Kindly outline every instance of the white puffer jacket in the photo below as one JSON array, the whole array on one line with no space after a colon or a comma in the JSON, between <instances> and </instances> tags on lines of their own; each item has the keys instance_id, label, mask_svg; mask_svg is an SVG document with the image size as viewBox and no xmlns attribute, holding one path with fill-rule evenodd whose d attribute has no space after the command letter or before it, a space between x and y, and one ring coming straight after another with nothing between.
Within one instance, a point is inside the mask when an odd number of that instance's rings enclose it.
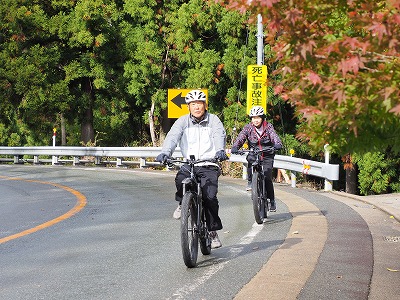
<instances>
[{"instance_id":1,"label":"white puffer jacket","mask_svg":"<svg viewBox=\"0 0 400 300\"><path fill-rule=\"evenodd\" d=\"M194 155L196 159L211 159L215 157L216 152L225 149L226 139L226 133L222 123L217 116L206 111L204 119L202 121L198 122L189 114L183 116L178 119L171 128L167 135L161 152L171 156L179 142L179 144L183 157L189 159L190 155Z\"/></svg>"}]
</instances>

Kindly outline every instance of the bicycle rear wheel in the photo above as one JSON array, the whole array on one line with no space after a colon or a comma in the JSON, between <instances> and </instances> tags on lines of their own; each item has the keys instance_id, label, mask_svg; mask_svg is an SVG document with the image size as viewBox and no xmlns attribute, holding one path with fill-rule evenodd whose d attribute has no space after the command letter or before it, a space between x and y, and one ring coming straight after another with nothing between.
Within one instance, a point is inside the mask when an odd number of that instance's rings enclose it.
<instances>
[{"instance_id":1,"label":"bicycle rear wheel","mask_svg":"<svg viewBox=\"0 0 400 300\"><path fill-rule=\"evenodd\" d=\"M264 218L266 218L265 205L265 201L263 195L262 196L263 190L263 184L262 179L258 171L254 171L252 179L252 194L253 210L255 218L256 223L259 224L263 224Z\"/></svg>"},{"instance_id":2,"label":"bicycle rear wheel","mask_svg":"<svg viewBox=\"0 0 400 300\"><path fill-rule=\"evenodd\" d=\"M183 196L181 210L181 244L183 259L186 266L190 268L195 267L196 265L198 254L198 239L197 216L197 209L196 196L193 192L188 192Z\"/></svg>"}]
</instances>

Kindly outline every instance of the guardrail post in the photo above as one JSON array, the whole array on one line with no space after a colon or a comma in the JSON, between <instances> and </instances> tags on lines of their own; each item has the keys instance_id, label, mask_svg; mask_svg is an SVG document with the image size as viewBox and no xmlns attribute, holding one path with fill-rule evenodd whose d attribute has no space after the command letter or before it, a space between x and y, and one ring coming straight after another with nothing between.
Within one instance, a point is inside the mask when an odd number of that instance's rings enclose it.
<instances>
[{"instance_id":1,"label":"guardrail post","mask_svg":"<svg viewBox=\"0 0 400 300\"><path fill-rule=\"evenodd\" d=\"M19 155L14 155L14 164L18 164L19 162Z\"/></svg>"},{"instance_id":2,"label":"guardrail post","mask_svg":"<svg viewBox=\"0 0 400 300\"><path fill-rule=\"evenodd\" d=\"M248 171L247 173L248 167L249 166L245 163L241 165L243 166L243 167L242 178L242 179L247 180L248 176Z\"/></svg>"},{"instance_id":3,"label":"guardrail post","mask_svg":"<svg viewBox=\"0 0 400 300\"><path fill-rule=\"evenodd\" d=\"M52 165L57 165L58 163L58 156L52 156Z\"/></svg>"},{"instance_id":4,"label":"guardrail post","mask_svg":"<svg viewBox=\"0 0 400 300\"><path fill-rule=\"evenodd\" d=\"M330 149L329 144L325 144L324 146L325 154L325 163L328 164L329 164L330 156ZM332 181L331 181L326 178L325 177L324 186L324 190L327 191L332 191Z\"/></svg>"},{"instance_id":5,"label":"guardrail post","mask_svg":"<svg viewBox=\"0 0 400 300\"><path fill-rule=\"evenodd\" d=\"M53 147L56 147L56 128L53 128L53 134L52 138L53 142ZM52 165L54 165L58 164L58 157L56 156L52 156Z\"/></svg>"},{"instance_id":6,"label":"guardrail post","mask_svg":"<svg viewBox=\"0 0 400 300\"><path fill-rule=\"evenodd\" d=\"M118 157L116 159L116 167L121 167L122 165L122 158Z\"/></svg>"},{"instance_id":7,"label":"guardrail post","mask_svg":"<svg viewBox=\"0 0 400 300\"><path fill-rule=\"evenodd\" d=\"M291 176L291 187L295 188L296 186L296 174L295 172L291 170L290 174ZM294 149L290 149L290 151L289 152L291 157L293 156L295 152Z\"/></svg>"},{"instance_id":8,"label":"guardrail post","mask_svg":"<svg viewBox=\"0 0 400 300\"><path fill-rule=\"evenodd\" d=\"M101 157L97 156L95 156L95 165L100 165L101 163Z\"/></svg>"},{"instance_id":9,"label":"guardrail post","mask_svg":"<svg viewBox=\"0 0 400 300\"><path fill-rule=\"evenodd\" d=\"M33 162L35 164L40 164L39 156L38 155L34 155Z\"/></svg>"},{"instance_id":10,"label":"guardrail post","mask_svg":"<svg viewBox=\"0 0 400 300\"><path fill-rule=\"evenodd\" d=\"M296 186L296 175L292 170L291 172L291 187L295 188Z\"/></svg>"},{"instance_id":11,"label":"guardrail post","mask_svg":"<svg viewBox=\"0 0 400 300\"><path fill-rule=\"evenodd\" d=\"M141 163L139 164L140 168L145 168L146 166L146 159L142 157L141 157L139 161Z\"/></svg>"},{"instance_id":12,"label":"guardrail post","mask_svg":"<svg viewBox=\"0 0 400 300\"><path fill-rule=\"evenodd\" d=\"M75 166L79 164L80 162L80 158L78 156L74 156L73 159L73 166Z\"/></svg>"}]
</instances>

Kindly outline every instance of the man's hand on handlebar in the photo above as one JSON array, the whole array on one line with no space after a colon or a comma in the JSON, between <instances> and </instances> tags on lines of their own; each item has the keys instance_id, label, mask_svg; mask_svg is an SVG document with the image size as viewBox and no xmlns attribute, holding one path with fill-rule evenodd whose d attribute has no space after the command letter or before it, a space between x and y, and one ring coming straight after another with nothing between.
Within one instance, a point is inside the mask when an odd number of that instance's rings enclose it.
<instances>
[{"instance_id":1,"label":"man's hand on handlebar","mask_svg":"<svg viewBox=\"0 0 400 300\"><path fill-rule=\"evenodd\" d=\"M160 163L165 165L166 164L168 159L170 159L169 155L168 155L164 153L160 153L156 158L156 161Z\"/></svg>"},{"instance_id":2,"label":"man's hand on handlebar","mask_svg":"<svg viewBox=\"0 0 400 300\"><path fill-rule=\"evenodd\" d=\"M218 151L217 151L214 158L219 161L224 161L229 159L230 158L226 155L225 150L220 150Z\"/></svg>"}]
</instances>

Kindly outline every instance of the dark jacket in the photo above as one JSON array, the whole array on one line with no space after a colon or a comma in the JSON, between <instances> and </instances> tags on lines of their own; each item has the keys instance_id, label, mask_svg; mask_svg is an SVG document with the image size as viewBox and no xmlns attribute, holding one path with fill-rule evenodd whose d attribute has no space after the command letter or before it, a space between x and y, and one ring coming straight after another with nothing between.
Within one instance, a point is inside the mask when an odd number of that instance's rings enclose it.
<instances>
[{"instance_id":1,"label":"dark jacket","mask_svg":"<svg viewBox=\"0 0 400 300\"><path fill-rule=\"evenodd\" d=\"M264 155L274 155L275 151L282 148L282 143L279 137L275 131L272 124L264 120L262 125L264 129L261 135L257 132L256 127L251 123L247 124L242 130L239 134L234 143L232 148L237 147L235 148L240 149L247 140L250 149L264 150Z\"/></svg>"}]
</instances>

